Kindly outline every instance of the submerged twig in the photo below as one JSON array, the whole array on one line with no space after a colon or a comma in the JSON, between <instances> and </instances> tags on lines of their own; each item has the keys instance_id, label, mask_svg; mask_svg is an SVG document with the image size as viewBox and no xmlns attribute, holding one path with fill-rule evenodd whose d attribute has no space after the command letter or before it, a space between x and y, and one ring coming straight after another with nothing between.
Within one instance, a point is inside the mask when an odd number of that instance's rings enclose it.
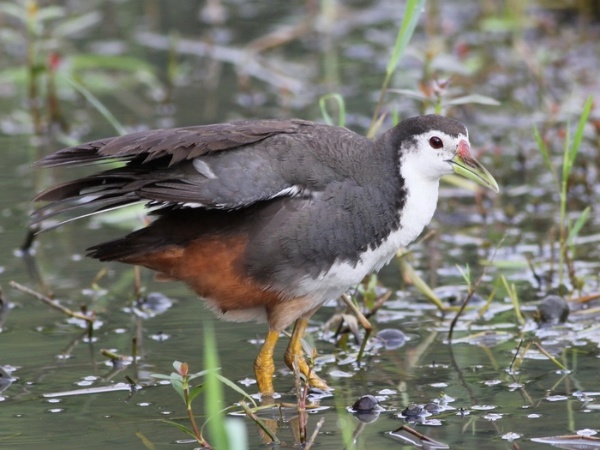
<instances>
[{"instance_id":1,"label":"submerged twig","mask_svg":"<svg viewBox=\"0 0 600 450\"><path fill-rule=\"evenodd\" d=\"M470 284L467 295L456 314L451 323L448 335L448 340L450 344L452 343L453 333L454 329L459 318L462 314L466 307L468 303L475 293L479 287L491 264L487 264L484 268L481 274L477 280L474 284ZM493 253L490 259L490 263L494 260L497 254L498 250L506 238L505 234L500 240L495 248Z\"/></svg>"},{"instance_id":2,"label":"submerged twig","mask_svg":"<svg viewBox=\"0 0 600 450\"><path fill-rule=\"evenodd\" d=\"M14 281L10 281L9 285L14 288L22 292L33 296L51 307L60 311L64 314L70 317L85 321L89 324L92 324L95 320L95 314L96 313L92 312L88 315L72 311L72 310L62 305L57 301L18 283Z\"/></svg>"},{"instance_id":3,"label":"submerged twig","mask_svg":"<svg viewBox=\"0 0 600 450\"><path fill-rule=\"evenodd\" d=\"M271 440L273 444L278 445L280 444L280 440L278 438L268 426L255 414L244 400L241 400L239 403L241 407L248 417L258 425L264 433L268 435Z\"/></svg>"},{"instance_id":4,"label":"submerged twig","mask_svg":"<svg viewBox=\"0 0 600 450\"><path fill-rule=\"evenodd\" d=\"M400 427L393 431L394 434L400 431L404 431L411 435L415 436L422 441L432 444L441 448L448 448L447 445L433 439L404 424L400 426Z\"/></svg>"},{"instance_id":5,"label":"submerged twig","mask_svg":"<svg viewBox=\"0 0 600 450\"><path fill-rule=\"evenodd\" d=\"M600 293L594 293L596 294L591 294L583 296L580 297L574 300L580 303L586 303L595 300L600 299Z\"/></svg>"},{"instance_id":6,"label":"submerged twig","mask_svg":"<svg viewBox=\"0 0 600 450\"><path fill-rule=\"evenodd\" d=\"M298 361L298 357L296 357L292 364L293 369L296 393L296 406L298 414L298 433L301 445L302 444L306 443L308 418L306 412L306 407L308 392L308 381L310 378L311 367L309 367L309 372L306 376L306 381L303 385Z\"/></svg>"},{"instance_id":7,"label":"submerged twig","mask_svg":"<svg viewBox=\"0 0 600 450\"><path fill-rule=\"evenodd\" d=\"M366 317L362 313L354 304L351 299L347 294L343 294L341 298L348 307L350 308L365 330L365 335L361 343L360 349L357 358L357 362L360 363L369 337L372 331L372 326Z\"/></svg>"},{"instance_id":8,"label":"submerged twig","mask_svg":"<svg viewBox=\"0 0 600 450\"><path fill-rule=\"evenodd\" d=\"M437 296L433 290L418 274L408 261L403 257L408 253L406 249L401 249L396 252L396 257L400 266L401 271L404 277L409 279L411 283L437 307L439 311L443 312L445 309L442 300Z\"/></svg>"},{"instance_id":9,"label":"submerged twig","mask_svg":"<svg viewBox=\"0 0 600 450\"><path fill-rule=\"evenodd\" d=\"M532 343L538 348L538 350L548 358L562 370L566 370L566 367L552 355L542 347L542 345L537 342Z\"/></svg>"},{"instance_id":10,"label":"submerged twig","mask_svg":"<svg viewBox=\"0 0 600 450\"><path fill-rule=\"evenodd\" d=\"M325 419L324 417L321 417L319 421L318 421L312 434L309 440L305 443L304 448L304 450L309 450L312 446L314 443L318 434L324 423Z\"/></svg>"},{"instance_id":11,"label":"submerged twig","mask_svg":"<svg viewBox=\"0 0 600 450\"><path fill-rule=\"evenodd\" d=\"M122 355L120 355L110 350L106 349L101 349L100 352L102 355L108 358L115 363L119 361L122 361L126 359L126 357Z\"/></svg>"},{"instance_id":12,"label":"submerged twig","mask_svg":"<svg viewBox=\"0 0 600 450\"><path fill-rule=\"evenodd\" d=\"M522 340L524 339L520 339L517 348L509 366L509 371L513 372L514 365L517 360L519 353L524 341Z\"/></svg>"}]
</instances>

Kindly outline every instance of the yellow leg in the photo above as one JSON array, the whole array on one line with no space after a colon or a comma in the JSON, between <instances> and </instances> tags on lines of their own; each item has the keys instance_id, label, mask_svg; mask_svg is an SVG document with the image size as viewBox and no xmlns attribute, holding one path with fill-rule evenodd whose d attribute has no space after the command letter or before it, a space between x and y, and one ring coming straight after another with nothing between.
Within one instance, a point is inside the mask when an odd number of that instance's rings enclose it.
<instances>
[{"instance_id":1,"label":"yellow leg","mask_svg":"<svg viewBox=\"0 0 600 450\"><path fill-rule=\"evenodd\" d=\"M264 343L254 363L254 369L259 391L264 396L271 396L274 394L273 379L275 368L273 357L275 347L279 338L279 332L270 329L267 335Z\"/></svg>"},{"instance_id":2,"label":"yellow leg","mask_svg":"<svg viewBox=\"0 0 600 450\"><path fill-rule=\"evenodd\" d=\"M304 317L297 320L294 327L290 341L284 355L285 362L288 367L293 370L294 361L297 361L298 367L300 371L306 378L310 386L325 390L329 389L328 385L310 369L304 358L301 341L305 333L306 328L308 324L308 317Z\"/></svg>"}]
</instances>

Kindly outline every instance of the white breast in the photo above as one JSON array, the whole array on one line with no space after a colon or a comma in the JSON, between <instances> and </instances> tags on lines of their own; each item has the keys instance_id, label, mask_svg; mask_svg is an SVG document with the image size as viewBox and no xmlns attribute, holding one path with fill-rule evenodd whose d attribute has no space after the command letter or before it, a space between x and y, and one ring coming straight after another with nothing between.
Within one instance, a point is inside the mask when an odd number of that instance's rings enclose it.
<instances>
[{"instance_id":1,"label":"white breast","mask_svg":"<svg viewBox=\"0 0 600 450\"><path fill-rule=\"evenodd\" d=\"M391 260L399 248L405 247L417 238L427 224L431 221L437 205L439 180L434 180L420 176L419 171L413 169L410 159L403 164L401 173L408 187L410 186L401 216L399 228L384 239L378 248L366 251L355 265L342 261L337 262L327 271L322 273L316 278L307 277L301 281L299 291L304 295L310 295L320 298L322 302L339 296L351 286L358 284L370 272L377 271L384 265Z\"/></svg>"}]
</instances>

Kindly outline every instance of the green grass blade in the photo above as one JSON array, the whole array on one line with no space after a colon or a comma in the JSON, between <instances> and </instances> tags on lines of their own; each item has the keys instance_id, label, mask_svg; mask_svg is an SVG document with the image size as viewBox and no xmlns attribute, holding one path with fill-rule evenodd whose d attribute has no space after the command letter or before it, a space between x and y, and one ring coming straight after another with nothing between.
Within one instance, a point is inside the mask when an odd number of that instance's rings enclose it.
<instances>
[{"instance_id":1,"label":"green grass blade","mask_svg":"<svg viewBox=\"0 0 600 450\"><path fill-rule=\"evenodd\" d=\"M219 361L212 322L207 319L204 323L204 366L207 371L206 376L206 381L205 409L209 418L207 424L210 434L210 441L216 449L229 449L228 435L226 431L224 415L222 411L224 403L223 387L217 375L217 371L219 368Z\"/></svg>"},{"instance_id":2,"label":"green grass blade","mask_svg":"<svg viewBox=\"0 0 600 450\"><path fill-rule=\"evenodd\" d=\"M567 180L569 176L571 168L569 164L570 159L569 156L571 143L570 122L568 122L566 127L565 140L563 152L562 178L561 181L562 189L566 189Z\"/></svg>"},{"instance_id":3,"label":"green grass blade","mask_svg":"<svg viewBox=\"0 0 600 450\"><path fill-rule=\"evenodd\" d=\"M225 423L226 425L226 431L229 437L230 445L231 445L228 450L247 450L249 447L246 427L244 421L240 419L228 418Z\"/></svg>"},{"instance_id":4,"label":"green grass blade","mask_svg":"<svg viewBox=\"0 0 600 450\"><path fill-rule=\"evenodd\" d=\"M119 135L123 135L126 134L126 130L120 123L116 117L109 111L99 99L95 96L84 86L78 82L69 77L63 76L63 78L85 97L88 102L113 126Z\"/></svg>"},{"instance_id":5,"label":"green grass blade","mask_svg":"<svg viewBox=\"0 0 600 450\"><path fill-rule=\"evenodd\" d=\"M343 97L339 94L335 93L332 93L321 96L319 100L319 105L323 118L328 125L334 125L333 119L330 115L327 110L327 101L332 100L337 104L338 110L338 121L337 125L342 127L345 126L346 114L345 102Z\"/></svg>"},{"instance_id":6,"label":"green grass blade","mask_svg":"<svg viewBox=\"0 0 600 450\"><path fill-rule=\"evenodd\" d=\"M402 257L402 249L396 253L399 263L401 271L404 275L410 279L415 288L429 299L440 311L444 311L444 305L442 301L431 288L417 273L406 259Z\"/></svg>"},{"instance_id":7,"label":"green grass blade","mask_svg":"<svg viewBox=\"0 0 600 450\"><path fill-rule=\"evenodd\" d=\"M337 414L337 429L340 436L340 447L344 449L352 450L356 449L354 438L354 433L356 425L351 415L349 415L346 409L347 399L343 399L336 395L335 400L335 407Z\"/></svg>"},{"instance_id":8,"label":"green grass blade","mask_svg":"<svg viewBox=\"0 0 600 450\"><path fill-rule=\"evenodd\" d=\"M593 101L593 97L589 96L586 101L574 136L573 141L569 149L568 156L569 171L567 173L567 177L568 175L580 148L583 137L584 129L588 119L592 107Z\"/></svg>"},{"instance_id":9,"label":"green grass blade","mask_svg":"<svg viewBox=\"0 0 600 450\"><path fill-rule=\"evenodd\" d=\"M566 133L560 193L561 197L560 202L560 242L561 250L559 253L559 283L562 283L564 269L565 253L568 239L567 234L567 220L566 211L567 207L568 179L570 175L572 167L582 142L585 125L587 122L593 103L593 98L591 95L585 102L581 116L578 123L573 141L571 141L570 134L570 126L567 126Z\"/></svg>"},{"instance_id":10,"label":"green grass blade","mask_svg":"<svg viewBox=\"0 0 600 450\"><path fill-rule=\"evenodd\" d=\"M587 206L578 218L574 225L570 229L567 240L566 245L570 245L577 236L588 219L591 211L591 206Z\"/></svg>"},{"instance_id":11,"label":"green grass blade","mask_svg":"<svg viewBox=\"0 0 600 450\"><path fill-rule=\"evenodd\" d=\"M470 94L452 99L444 103L444 106L452 106L470 104L477 104L491 106L500 106L501 104L499 101L491 97L479 94Z\"/></svg>"},{"instance_id":12,"label":"green grass blade","mask_svg":"<svg viewBox=\"0 0 600 450\"><path fill-rule=\"evenodd\" d=\"M385 118L385 115L381 115L376 121L372 122L372 123L368 131L367 136L370 140L375 138L377 133L381 127Z\"/></svg>"},{"instance_id":13,"label":"green grass blade","mask_svg":"<svg viewBox=\"0 0 600 450\"><path fill-rule=\"evenodd\" d=\"M253 407L257 407L256 403L252 397L247 393L239 386L235 383L222 375L217 373L217 376L222 383L229 387L236 392L240 394L247 399L251 404L252 402Z\"/></svg>"},{"instance_id":14,"label":"green grass blade","mask_svg":"<svg viewBox=\"0 0 600 450\"><path fill-rule=\"evenodd\" d=\"M546 165L553 175L554 178L558 185L558 181L556 171L551 161L549 154L548 149L539 132L538 128L534 125L534 134L538 148L541 154Z\"/></svg>"},{"instance_id":15,"label":"green grass blade","mask_svg":"<svg viewBox=\"0 0 600 450\"><path fill-rule=\"evenodd\" d=\"M424 8L425 0L408 0L406 5L402 22L397 36L392 55L389 61L385 72L390 75L394 72L397 65L405 50L407 45L411 38L417 25L421 10Z\"/></svg>"},{"instance_id":16,"label":"green grass blade","mask_svg":"<svg viewBox=\"0 0 600 450\"><path fill-rule=\"evenodd\" d=\"M469 287L473 284L472 283L470 268L469 264L467 263L465 268L463 271L463 268L458 265L456 265L456 266L466 283Z\"/></svg>"},{"instance_id":17,"label":"green grass blade","mask_svg":"<svg viewBox=\"0 0 600 450\"><path fill-rule=\"evenodd\" d=\"M525 320L522 314L519 301L518 296L515 285L513 283L509 284L505 276L501 275L500 279L513 305L515 315L520 325L525 325Z\"/></svg>"},{"instance_id":18,"label":"green grass blade","mask_svg":"<svg viewBox=\"0 0 600 450\"><path fill-rule=\"evenodd\" d=\"M404 12L403 18L396 40L392 54L388 62L385 79L382 85L378 102L375 108L371 122L371 129L379 119L379 113L383 103L392 75L405 51L406 47L412 36L416 27L421 12L424 8L426 0L408 0Z\"/></svg>"}]
</instances>

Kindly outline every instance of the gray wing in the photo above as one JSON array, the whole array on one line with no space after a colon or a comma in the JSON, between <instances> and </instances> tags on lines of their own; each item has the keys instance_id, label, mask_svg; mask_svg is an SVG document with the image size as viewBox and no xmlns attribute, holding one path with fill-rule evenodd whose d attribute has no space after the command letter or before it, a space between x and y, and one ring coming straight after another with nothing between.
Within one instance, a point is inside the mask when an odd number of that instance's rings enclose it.
<instances>
[{"instance_id":1,"label":"gray wing","mask_svg":"<svg viewBox=\"0 0 600 450\"><path fill-rule=\"evenodd\" d=\"M268 216L269 220L262 219L250 233L253 238L248 244L251 257L247 262L249 272L258 280L283 290L286 285L293 284L300 287L303 278L308 276L316 280L322 274L328 271L336 261L355 265L360 254L379 245L399 223L395 200L402 188L400 184L387 192L376 187L360 185L351 180L340 182L330 183L326 188L312 199L284 198L265 207L264 216ZM279 260L285 260L286 264L280 264ZM299 290L298 295L307 294Z\"/></svg>"},{"instance_id":2,"label":"gray wing","mask_svg":"<svg viewBox=\"0 0 600 450\"><path fill-rule=\"evenodd\" d=\"M347 130L299 120L264 120L139 132L120 137L99 140L61 150L39 161L38 166L74 166L119 160L125 162L124 166L107 170L53 187L39 194L35 200L51 202L34 212L34 221L74 211L76 215L66 221L139 202L160 207L194 207L206 209L239 209L260 201L282 196L293 196L305 194L341 176L322 159L314 147L321 141L318 135L327 129L328 136L351 133Z\"/></svg>"}]
</instances>

